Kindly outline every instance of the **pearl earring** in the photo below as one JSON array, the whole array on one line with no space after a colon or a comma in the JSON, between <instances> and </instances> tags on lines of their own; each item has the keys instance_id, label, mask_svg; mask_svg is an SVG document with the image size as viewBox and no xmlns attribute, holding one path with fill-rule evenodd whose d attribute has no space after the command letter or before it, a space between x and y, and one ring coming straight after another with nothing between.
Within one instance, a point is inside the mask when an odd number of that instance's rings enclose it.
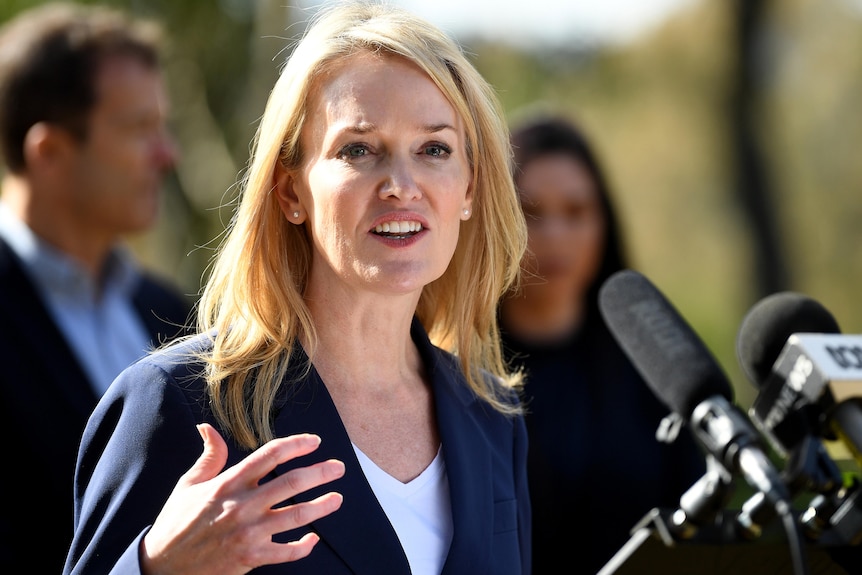
<instances>
[{"instance_id":1,"label":"pearl earring","mask_svg":"<svg viewBox=\"0 0 862 575\"><path fill-rule=\"evenodd\" d=\"M293 213L293 217L296 218L298 218L300 214L300 212L298 211L294 211Z\"/></svg>"},{"instance_id":2,"label":"pearl earring","mask_svg":"<svg viewBox=\"0 0 862 575\"><path fill-rule=\"evenodd\" d=\"M470 210L465 208L463 211L464 216L469 216L470 214Z\"/></svg>"}]
</instances>

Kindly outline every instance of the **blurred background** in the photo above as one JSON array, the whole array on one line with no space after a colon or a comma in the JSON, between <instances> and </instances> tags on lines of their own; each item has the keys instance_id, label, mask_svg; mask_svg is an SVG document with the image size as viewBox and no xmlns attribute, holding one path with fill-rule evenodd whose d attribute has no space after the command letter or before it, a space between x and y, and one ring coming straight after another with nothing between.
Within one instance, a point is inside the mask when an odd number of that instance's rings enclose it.
<instances>
[{"instance_id":1,"label":"blurred background","mask_svg":"<svg viewBox=\"0 0 862 575\"><path fill-rule=\"evenodd\" d=\"M732 380L740 406L749 406L756 389L742 376L734 350L739 324L751 306L770 293L792 289L817 299L833 313L845 333L862 333L862 146L862 0L531 0L527 2L448 1L425 3L396 0L447 30L463 45L480 71L495 86L511 120L539 106L563 111L580 122L594 141L611 178L633 264L662 290L708 345ZM188 293L197 293L226 221L249 155L249 145L276 74L318 2L295 0L106 0L102 2L163 23L170 40L166 63L173 107L172 126L182 152L180 164L167 189L160 226L130 241L143 261L180 283ZM43 1L2 0L0 21Z\"/></svg>"}]
</instances>

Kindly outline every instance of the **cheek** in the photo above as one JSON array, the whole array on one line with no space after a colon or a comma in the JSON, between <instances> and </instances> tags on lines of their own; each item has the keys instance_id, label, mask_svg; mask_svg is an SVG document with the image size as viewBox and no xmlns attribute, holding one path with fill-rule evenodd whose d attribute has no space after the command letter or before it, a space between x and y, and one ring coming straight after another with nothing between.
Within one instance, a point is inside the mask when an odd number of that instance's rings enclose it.
<instances>
[{"instance_id":1,"label":"cheek","mask_svg":"<svg viewBox=\"0 0 862 575\"><path fill-rule=\"evenodd\" d=\"M538 273L538 267L537 258L534 251L533 247L528 244L528 248L524 254L521 261L521 265L522 269L532 274Z\"/></svg>"},{"instance_id":2,"label":"cheek","mask_svg":"<svg viewBox=\"0 0 862 575\"><path fill-rule=\"evenodd\" d=\"M103 162L109 164L129 166L145 163L152 154L153 146L153 139L143 134L118 133L114 131L108 132L104 131L94 135L90 142L92 154L96 156Z\"/></svg>"},{"instance_id":3,"label":"cheek","mask_svg":"<svg viewBox=\"0 0 862 575\"><path fill-rule=\"evenodd\" d=\"M75 169L74 178L79 185L79 189L89 190L90 195L97 196L106 195L109 189L112 195L122 195L123 191L129 189L128 181L133 178L133 174L116 160L115 153L91 149L81 155Z\"/></svg>"},{"instance_id":4,"label":"cheek","mask_svg":"<svg viewBox=\"0 0 862 575\"><path fill-rule=\"evenodd\" d=\"M416 173L418 186L427 194L440 195L447 203L458 204L453 209L457 209L459 216L464 206L464 202L469 193L472 175L466 159L460 158L443 166L435 166L431 165L420 168Z\"/></svg>"},{"instance_id":5,"label":"cheek","mask_svg":"<svg viewBox=\"0 0 862 575\"><path fill-rule=\"evenodd\" d=\"M584 231L579 240L581 247L580 251L581 255L581 264L586 272L593 275L599 271L604 254L605 246L603 225L595 225Z\"/></svg>"},{"instance_id":6,"label":"cheek","mask_svg":"<svg viewBox=\"0 0 862 575\"><path fill-rule=\"evenodd\" d=\"M357 229L361 211L356 200L358 196L355 190L316 187L314 194L310 194L302 200L302 204L308 213L310 230L314 243L318 249L330 253L330 257L339 257L335 254L350 251L351 235L353 230Z\"/></svg>"}]
</instances>

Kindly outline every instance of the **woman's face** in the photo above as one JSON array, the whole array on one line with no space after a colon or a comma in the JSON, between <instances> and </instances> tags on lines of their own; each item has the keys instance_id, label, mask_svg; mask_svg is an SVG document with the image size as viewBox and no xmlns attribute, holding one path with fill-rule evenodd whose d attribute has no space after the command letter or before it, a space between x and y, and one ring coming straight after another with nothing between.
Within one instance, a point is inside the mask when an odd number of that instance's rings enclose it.
<instances>
[{"instance_id":1,"label":"woman's face","mask_svg":"<svg viewBox=\"0 0 862 575\"><path fill-rule=\"evenodd\" d=\"M283 212L294 224L293 211L300 211L302 220L307 218L313 243L313 256L310 287L317 282L342 281L355 288L389 294L414 293L443 274L449 264L458 240L461 220L470 217L463 211L471 208L470 175L463 124L444 95L424 72L403 58L360 53L339 64L322 77L309 99L309 115L301 135L302 165L294 177L281 176L278 187L293 191L286 196L295 199L295 204L282 200Z\"/></svg>"},{"instance_id":2,"label":"woman's face","mask_svg":"<svg viewBox=\"0 0 862 575\"><path fill-rule=\"evenodd\" d=\"M560 298L571 298L572 294L583 295L599 270L604 250L606 221L603 215L596 183L583 163L566 153L553 153L530 160L521 170L518 185L529 232L529 249L524 261L524 267L540 277L526 280L528 293L539 297Z\"/></svg>"}]
</instances>

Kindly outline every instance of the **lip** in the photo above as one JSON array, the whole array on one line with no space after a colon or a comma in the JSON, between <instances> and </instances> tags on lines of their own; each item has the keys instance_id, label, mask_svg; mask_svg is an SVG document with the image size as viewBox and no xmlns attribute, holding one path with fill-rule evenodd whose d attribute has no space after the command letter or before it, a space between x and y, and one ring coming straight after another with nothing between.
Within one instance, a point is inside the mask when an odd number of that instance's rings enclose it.
<instances>
[{"instance_id":1,"label":"lip","mask_svg":"<svg viewBox=\"0 0 862 575\"><path fill-rule=\"evenodd\" d=\"M425 218L414 212L391 212L375 218L368 232L375 240L384 244L390 247L401 248L405 248L416 244L422 237L428 233L428 224ZM406 237L393 237L381 235L374 232L375 228L379 225L390 222L404 222L407 221L421 223L422 229L418 232Z\"/></svg>"},{"instance_id":2,"label":"lip","mask_svg":"<svg viewBox=\"0 0 862 575\"><path fill-rule=\"evenodd\" d=\"M379 225L389 222L396 221L400 222L407 221L414 221L419 223L422 225L423 231L428 229L428 223L426 219L420 215L414 212L392 212L379 216L373 220L372 224L369 228L369 233L374 233L375 228Z\"/></svg>"}]
</instances>

